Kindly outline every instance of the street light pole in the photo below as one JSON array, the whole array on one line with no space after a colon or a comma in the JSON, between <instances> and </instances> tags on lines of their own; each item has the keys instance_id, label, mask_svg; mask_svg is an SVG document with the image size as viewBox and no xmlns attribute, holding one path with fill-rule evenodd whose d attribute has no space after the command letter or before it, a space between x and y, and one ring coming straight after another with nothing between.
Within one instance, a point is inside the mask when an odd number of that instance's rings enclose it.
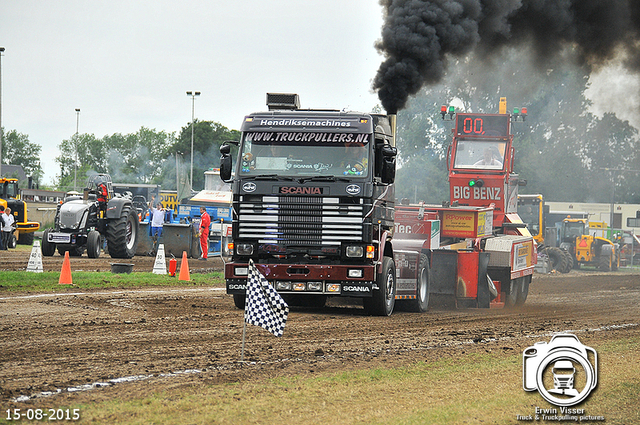
<instances>
[{"instance_id":1,"label":"street light pole","mask_svg":"<svg viewBox=\"0 0 640 425\"><path fill-rule=\"evenodd\" d=\"M2 107L1 109L2 101L2 85L1 60L2 54L5 50L5 48L4 47L0 47L0 178L2 175L2 146L3 140L2 117Z\"/></svg>"},{"instance_id":2,"label":"street light pole","mask_svg":"<svg viewBox=\"0 0 640 425\"><path fill-rule=\"evenodd\" d=\"M78 155L78 144L79 122L79 116L80 110L81 109L77 108L75 110L77 119L76 128L75 138L74 143L75 151L74 172L74 191L77 191L77 177Z\"/></svg>"},{"instance_id":3,"label":"street light pole","mask_svg":"<svg viewBox=\"0 0 640 425\"><path fill-rule=\"evenodd\" d=\"M195 97L200 95L201 93L197 91L194 92L188 91L185 93L192 98L192 111L191 134L191 143L190 176L190 186L193 191L193 161L194 139L194 124L195 120L194 116L195 106Z\"/></svg>"}]
</instances>

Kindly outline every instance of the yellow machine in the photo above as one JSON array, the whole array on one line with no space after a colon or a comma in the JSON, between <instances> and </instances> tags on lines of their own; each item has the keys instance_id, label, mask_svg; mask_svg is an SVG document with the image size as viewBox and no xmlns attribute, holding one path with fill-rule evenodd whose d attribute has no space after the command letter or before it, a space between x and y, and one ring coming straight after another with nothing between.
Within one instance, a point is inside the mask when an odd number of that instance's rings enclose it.
<instances>
[{"instance_id":1,"label":"yellow machine","mask_svg":"<svg viewBox=\"0 0 640 425\"><path fill-rule=\"evenodd\" d=\"M531 195L518 195L518 214L529 230L537 244L537 253L548 256L550 265L552 270L556 270L562 273L568 273L574 267L573 254L555 246L557 242L555 240L551 243L545 244L545 231L546 227L545 218L545 202L542 194L533 194Z\"/></svg>"},{"instance_id":2,"label":"yellow machine","mask_svg":"<svg viewBox=\"0 0 640 425\"><path fill-rule=\"evenodd\" d=\"M27 221L27 204L19 198L18 179L14 178L0 178L0 205L10 208L15 220L17 228L17 242L21 244L25 244L29 245L33 243L34 233L40 229L40 223Z\"/></svg>"},{"instance_id":3,"label":"yellow machine","mask_svg":"<svg viewBox=\"0 0 640 425\"><path fill-rule=\"evenodd\" d=\"M589 223L587 219L567 217L563 220L561 230L561 248L571 253L574 263L574 267L578 268L582 265L587 265L594 266L606 271L617 270L620 264L620 245L600 236L595 236L596 230L592 236L590 233Z\"/></svg>"}]
</instances>

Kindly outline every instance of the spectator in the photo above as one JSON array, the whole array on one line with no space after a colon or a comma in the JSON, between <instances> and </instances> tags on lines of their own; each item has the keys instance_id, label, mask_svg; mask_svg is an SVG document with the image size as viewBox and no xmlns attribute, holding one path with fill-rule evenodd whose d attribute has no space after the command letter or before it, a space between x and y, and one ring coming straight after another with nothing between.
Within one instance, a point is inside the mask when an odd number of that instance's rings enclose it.
<instances>
[{"instance_id":1,"label":"spectator","mask_svg":"<svg viewBox=\"0 0 640 425\"><path fill-rule=\"evenodd\" d=\"M12 233L14 232L13 226L15 221L13 216L11 213L11 209L7 207L4 212L3 220L5 225L2 228L2 233L3 245L5 250L9 248Z\"/></svg>"},{"instance_id":2,"label":"spectator","mask_svg":"<svg viewBox=\"0 0 640 425\"><path fill-rule=\"evenodd\" d=\"M202 256L199 260L207 261L209 247L208 243L210 223L210 217L206 211L206 207L200 207L201 218L200 223L200 227L198 235L200 237L200 241L202 250Z\"/></svg>"},{"instance_id":3,"label":"spectator","mask_svg":"<svg viewBox=\"0 0 640 425\"><path fill-rule=\"evenodd\" d=\"M151 235L154 239L157 236L158 239L162 236L163 226L165 214L164 212L165 210L162 206L162 204L158 203L155 209L152 210L151 223Z\"/></svg>"},{"instance_id":4,"label":"spectator","mask_svg":"<svg viewBox=\"0 0 640 425\"><path fill-rule=\"evenodd\" d=\"M4 227L5 221L4 216L5 218L5 207L2 205L0 205L0 250L5 250L6 248L5 244L4 243L4 234L2 231Z\"/></svg>"}]
</instances>

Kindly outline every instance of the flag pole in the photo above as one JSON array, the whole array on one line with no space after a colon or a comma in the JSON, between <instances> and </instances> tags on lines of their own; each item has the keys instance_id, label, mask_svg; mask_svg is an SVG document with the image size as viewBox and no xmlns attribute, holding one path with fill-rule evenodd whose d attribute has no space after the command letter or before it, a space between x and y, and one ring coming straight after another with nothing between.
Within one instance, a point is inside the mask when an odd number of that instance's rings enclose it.
<instances>
[{"instance_id":1,"label":"flag pole","mask_svg":"<svg viewBox=\"0 0 640 425\"><path fill-rule=\"evenodd\" d=\"M245 339L245 335L246 327L247 323L243 315L243 323L244 321L243 329L242 338L241 357L240 362L243 363L244 359Z\"/></svg>"}]
</instances>

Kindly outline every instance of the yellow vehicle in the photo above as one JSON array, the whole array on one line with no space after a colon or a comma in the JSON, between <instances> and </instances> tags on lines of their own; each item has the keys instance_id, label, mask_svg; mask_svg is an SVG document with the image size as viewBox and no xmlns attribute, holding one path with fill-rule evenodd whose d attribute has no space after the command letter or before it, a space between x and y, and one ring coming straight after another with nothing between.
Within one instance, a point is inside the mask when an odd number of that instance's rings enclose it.
<instances>
[{"instance_id":1,"label":"yellow vehicle","mask_svg":"<svg viewBox=\"0 0 640 425\"><path fill-rule=\"evenodd\" d=\"M594 266L602 270L609 271L618 269L620 264L620 245L600 236L591 235L588 220L581 218L572 218L569 216L563 220L561 228L561 241L560 248L572 253L573 265L574 268L578 268L582 265Z\"/></svg>"},{"instance_id":2,"label":"yellow vehicle","mask_svg":"<svg viewBox=\"0 0 640 425\"><path fill-rule=\"evenodd\" d=\"M40 227L40 223L27 221L27 204L19 198L18 179L14 178L0 178L0 204L11 209L11 213L14 215L15 223L17 227L17 232L16 237L18 243L29 245L33 243L34 236L34 232L38 231Z\"/></svg>"},{"instance_id":3,"label":"yellow vehicle","mask_svg":"<svg viewBox=\"0 0 640 425\"><path fill-rule=\"evenodd\" d=\"M562 273L567 273L572 269L574 262L572 253L557 247L545 245L545 233L546 229L545 214L549 212L545 210L545 202L542 194L534 194L530 195L518 195L518 214L527 227L537 244L537 253L548 256L550 264L552 270L556 270ZM554 239L553 243L549 242L550 245L556 245L557 243Z\"/></svg>"}]
</instances>

